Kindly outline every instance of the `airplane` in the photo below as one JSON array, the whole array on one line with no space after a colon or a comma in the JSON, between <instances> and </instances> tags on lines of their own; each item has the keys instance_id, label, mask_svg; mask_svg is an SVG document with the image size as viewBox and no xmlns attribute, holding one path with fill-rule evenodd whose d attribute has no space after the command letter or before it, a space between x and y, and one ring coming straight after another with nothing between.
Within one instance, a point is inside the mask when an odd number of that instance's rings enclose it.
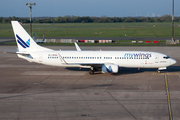
<instances>
[{"instance_id":1,"label":"airplane","mask_svg":"<svg viewBox=\"0 0 180 120\"><path fill-rule=\"evenodd\" d=\"M15 37L17 44L18 50L16 53L18 57L26 60L30 62L40 63L41 64L53 66L66 67L75 67L86 68L90 68L89 74L93 75L95 71L100 71L103 73L118 73L119 69L119 67L134 68L158 68L157 70L158 74L162 70L166 69L167 67L172 65L176 63L176 60L175 60L171 58L167 55L162 53L145 51L82 51L76 42L75 44L77 51L70 51L54 50L38 45L31 37L21 25L18 21L11 21Z\"/></svg>"}]
</instances>

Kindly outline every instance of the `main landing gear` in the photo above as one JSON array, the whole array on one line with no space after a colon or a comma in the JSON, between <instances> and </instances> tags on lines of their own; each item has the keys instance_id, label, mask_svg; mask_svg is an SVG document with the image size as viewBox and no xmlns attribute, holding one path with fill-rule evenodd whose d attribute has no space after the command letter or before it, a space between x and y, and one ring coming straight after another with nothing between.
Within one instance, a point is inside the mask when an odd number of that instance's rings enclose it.
<instances>
[{"instance_id":1,"label":"main landing gear","mask_svg":"<svg viewBox=\"0 0 180 120\"><path fill-rule=\"evenodd\" d=\"M89 72L90 75L93 75L95 71L95 68L93 67L91 67L91 70Z\"/></svg>"},{"instance_id":2,"label":"main landing gear","mask_svg":"<svg viewBox=\"0 0 180 120\"><path fill-rule=\"evenodd\" d=\"M95 74L94 73L94 70L90 70L89 73L91 75Z\"/></svg>"}]
</instances>

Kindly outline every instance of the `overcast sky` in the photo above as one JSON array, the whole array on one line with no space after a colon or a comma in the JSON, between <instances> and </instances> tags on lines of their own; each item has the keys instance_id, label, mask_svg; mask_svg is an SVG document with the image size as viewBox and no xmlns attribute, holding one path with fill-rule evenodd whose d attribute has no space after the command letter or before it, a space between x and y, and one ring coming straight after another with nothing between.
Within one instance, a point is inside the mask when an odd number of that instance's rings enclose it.
<instances>
[{"instance_id":1,"label":"overcast sky","mask_svg":"<svg viewBox=\"0 0 180 120\"><path fill-rule=\"evenodd\" d=\"M34 18L35 17L47 17L47 16L51 17L64 16L68 15L72 16L95 16L99 17L103 16L112 17L127 17L132 16L130 17L145 16L153 17L156 16L161 16L167 14L171 15L172 13L172 0L0 0L0 17L7 17L11 16L22 17L29 17L29 9L26 5L26 3L33 2L31 3L36 3L36 6L33 6L33 10L32 8ZM175 16L180 16L180 0L174 0L175 2Z\"/></svg>"}]
</instances>

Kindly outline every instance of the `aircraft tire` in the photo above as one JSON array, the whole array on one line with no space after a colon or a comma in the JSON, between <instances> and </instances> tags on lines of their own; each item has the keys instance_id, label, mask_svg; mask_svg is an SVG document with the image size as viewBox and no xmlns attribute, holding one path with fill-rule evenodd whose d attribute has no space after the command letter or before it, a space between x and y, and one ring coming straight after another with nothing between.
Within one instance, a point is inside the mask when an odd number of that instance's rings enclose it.
<instances>
[{"instance_id":1,"label":"aircraft tire","mask_svg":"<svg viewBox=\"0 0 180 120\"><path fill-rule=\"evenodd\" d=\"M94 73L93 69L92 71L91 69L89 72L90 75L93 75Z\"/></svg>"}]
</instances>

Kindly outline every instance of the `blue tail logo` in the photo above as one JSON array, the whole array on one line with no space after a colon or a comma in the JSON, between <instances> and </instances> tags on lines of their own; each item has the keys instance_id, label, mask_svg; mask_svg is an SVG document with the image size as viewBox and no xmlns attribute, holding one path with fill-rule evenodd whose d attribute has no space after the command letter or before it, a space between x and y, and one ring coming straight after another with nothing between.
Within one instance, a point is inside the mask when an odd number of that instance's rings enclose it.
<instances>
[{"instance_id":1,"label":"blue tail logo","mask_svg":"<svg viewBox=\"0 0 180 120\"><path fill-rule=\"evenodd\" d=\"M25 43L16 33L17 41L23 48L25 48L30 47L30 39L28 39Z\"/></svg>"}]
</instances>

